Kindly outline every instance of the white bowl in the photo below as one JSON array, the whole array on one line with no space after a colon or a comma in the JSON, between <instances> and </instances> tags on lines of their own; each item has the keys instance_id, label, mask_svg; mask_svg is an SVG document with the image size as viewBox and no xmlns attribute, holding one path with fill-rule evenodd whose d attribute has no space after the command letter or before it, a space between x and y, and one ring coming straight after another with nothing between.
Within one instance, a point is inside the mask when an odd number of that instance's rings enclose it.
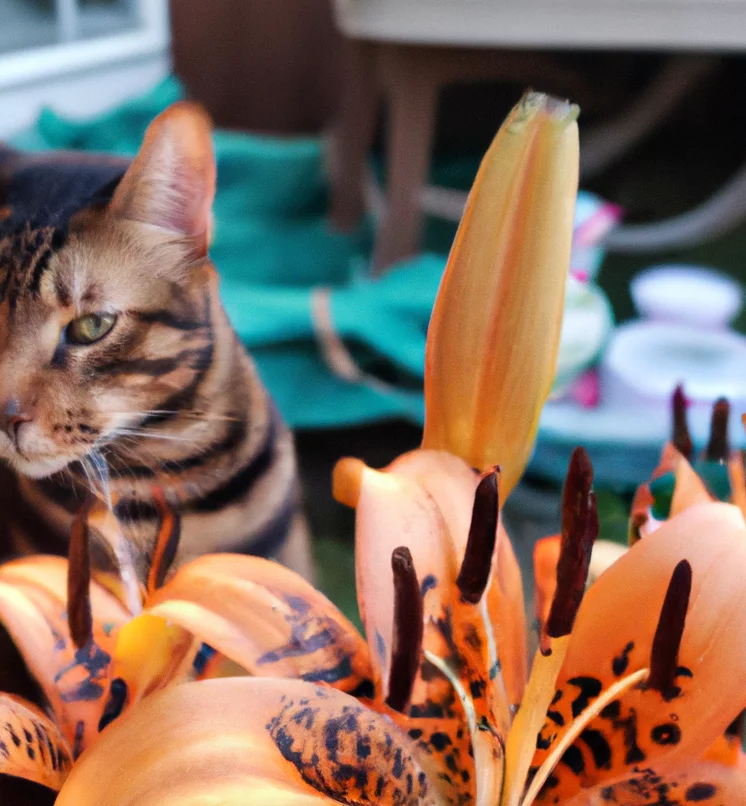
<instances>
[{"instance_id":1,"label":"white bowl","mask_svg":"<svg viewBox=\"0 0 746 806\"><path fill-rule=\"evenodd\" d=\"M633 322L617 329L602 360L601 375L601 388L604 401L631 406L657 404L668 410L670 398L676 386L683 382L686 395L695 404L702 404L708 407L719 397L726 396L739 413L746 409L746 338L732 331L708 330L659 322Z\"/></svg>"},{"instance_id":2,"label":"white bowl","mask_svg":"<svg viewBox=\"0 0 746 806\"><path fill-rule=\"evenodd\" d=\"M743 289L737 282L713 271L696 266L678 265L664 265L651 268L637 275L631 282L631 294L636 308L640 315L648 319L711 329L727 327L740 311L743 304Z\"/></svg>"}]
</instances>

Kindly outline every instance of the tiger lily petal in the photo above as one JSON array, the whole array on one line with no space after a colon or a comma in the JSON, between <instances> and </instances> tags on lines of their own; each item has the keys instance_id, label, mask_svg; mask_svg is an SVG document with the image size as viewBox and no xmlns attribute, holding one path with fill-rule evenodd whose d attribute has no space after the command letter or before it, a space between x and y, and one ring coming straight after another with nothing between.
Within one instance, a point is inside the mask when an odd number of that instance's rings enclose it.
<instances>
[{"instance_id":1,"label":"tiger lily petal","mask_svg":"<svg viewBox=\"0 0 746 806\"><path fill-rule=\"evenodd\" d=\"M19 697L0 693L0 769L0 773L25 779L59 791L72 765L71 750L67 741L60 731L56 723L35 706Z\"/></svg>"},{"instance_id":2,"label":"tiger lily petal","mask_svg":"<svg viewBox=\"0 0 746 806\"><path fill-rule=\"evenodd\" d=\"M502 468L502 494L507 497L521 476L531 453L541 410L553 383L558 353L566 277L570 258L573 216L578 180L577 107L530 92L511 112L485 156L473 186L451 252L432 315L426 347L424 448L449 451L482 471L499 461Z\"/></svg>"},{"instance_id":3,"label":"tiger lily petal","mask_svg":"<svg viewBox=\"0 0 746 806\"><path fill-rule=\"evenodd\" d=\"M277 677L291 677L329 684L342 690L371 695L375 689L366 644L343 614L312 586L279 564L252 556L228 554L205 555L181 566L170 578L167 573L180 541L181 518L159 491L153 491L159 510L158 537L142 612L118 631L112 667L112 691L104 718L107 724L143 697L169 685L187 679L252 674Z\"/></svg>"},{"instance_id":4,"label":"tiger lily petal","mask_svg":"<svg viewBox=\"0 0 746 806\"><path fill-rule=\"evenodd\" d=\"M182 684L150 696L117 721L75 767L59 795L55 806L97 806L111 802L115 792L117 801L137 806L205 803L304 806L316 804L398 804L402 806L443 806L445 801L433 785L426 758L419 754L413 741L388 718L365 708L348 694L302 681L261 678L235 678Z\"/></svg>"},{"instance_id":5,"label":"tiger lily petal","mask_svg":"<svg viewBox=\"0 0 746 806\"><path fill-rule=\"evenodd\" d=\"M358 521L358 547L365 555L357 576L377 597L392 596L387 616L377 600L367 601L369 623L392 634L374 638L375 652L386 641L388 650L370 658L376 685L357 686L351 694L304 680L246 677L171 686L134 704L115 720L76 765L57 803L94 803L112 788L133 803L201 803L209 796L225 803L418 803L532 806L532 802L591 804L613 792L619 804L647 804L661 782L690 802L717 793L717 803L731 806L741 760L726 729L745 703L738 690L746 654L736 643L746 619L746 597L738 585L746 532L740 512L731 505L708 503L686 509L617 558L584 595L597 523L590 487L592 472L583 451L574 453L563 498L563 532L558 541L546 541L544 577L556 576L544 594L552 600L541 625L546 654L538 653L517 715L506 697L497 650L487 602L500 559L496 470L479 476L453 457L419 450L383 473L356 466ZM329 603L296 575L269 562L229 556L205 558L185 567L149 596L142 619L166 622L164 613L190 612L199 641L226 635L224 651L246 645L256 673L324 680L328 671ZM289 596L303 597L304 622L256 627L256 620L269 619ZM461 479L463 490L445 483L444 508L437 507L438 489L451 475ZM278 652L275 631L291 639L288 652ZM264 668L253 659L262 648L272 656ZM386 560L392 532L403 540ZM401 771L411 764L418 777L404 780ZM468 522L463 510L468 488L472 502ZM218 602L244 597L235 610ZM646 593L641 598L627 580L634 579ZM724 684L722 668L735 674ZM208 637L202 626L215 620ZM427 573L417 573L418 556Z\"/></svg>"},{"instance_id":6,"label":"tiger lily petal","mask_svg":"<svg viewBox=\"0 0 746 806\"><path fill-rule=\"evenodd\" d=\"M595 786L613 787L614 782L638 781L640 787L651 787L649 770L688 769L702 757L746 704L746 693L741 682L746 671L746 647L741 636L746 617L746 594L739 579L746 559L746 529L736 508L716 502L691 507L642 539L608 568L587 592L577 616L548 717L541 732L533 765L539 766L565 734L575 715L621 677L651 667L645 684L630 689L592 720L579 738L569 746L543 792L547 803L558 797L562 802ZM689 582L676 583L687 591L679 591L678 616L672 586L683 557L688 565ZM669 623L663 623L668 600L673 602ZM618 793L632 791L633 782L621 786Z\"/></svg>"},{"instance_id":7,"label":"tiger lily petal","mask_svg":"<svg viewBox=\"0 0 746 806\"><path fill-rule=\"evenodd\" d=\"M142 618L159 618L172 625L177 625L252 674L277 677L296 677L311 682L323 682L346 691L372 691L371 670L366 644L353 626L329 600L294 573L274 562L244 555L222 554L203 556L179 568L172 578L148 597Z\"/></svg>"},{"instance_id":8,"label":"tiger lily petal","mask_svg":"<svg viewBox=\"0 0 746 806\"><path fill-rule=\"evenodd\" d=\"M12 561L0 567L0 620L15 644L30 674L37 682L58 727L75 757L96 735L108 688L108 670L115 641L114 631L130 617L114 597L94 583L91 587L91 602L95 617L91 625L90 640L81 647L76 646L70 632L67 614L67 561L57 557L34 557L27 560Z\"/></svg>"},{"instance_id":9,"label":"tiger lily petal","mask_svg":"<svg viewBox=\"0 0 746 806\"><path fill-rule=\"evenodd\" d=\"M692 804L704 804L708 806L743 806L746 789L746 773L742 770L732 770L722 765L705 761L685 768L662 772L653 768L647 768L644 773L629 780L583 792L562 802L563 806L608 806L613 803L625 806L651 806L662 803L674 806L688 806Z\"/></svg>"}]
</instances>

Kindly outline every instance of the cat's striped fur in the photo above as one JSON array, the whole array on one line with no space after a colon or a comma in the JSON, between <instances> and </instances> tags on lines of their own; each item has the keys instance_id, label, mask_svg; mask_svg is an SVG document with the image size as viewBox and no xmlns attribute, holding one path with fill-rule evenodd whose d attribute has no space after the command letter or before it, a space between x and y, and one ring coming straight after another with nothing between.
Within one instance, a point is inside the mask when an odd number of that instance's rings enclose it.
<instances>
[{"instance_id":1,"label":"cat's striped fur","mask_svg":"<svg viewBox=\"0 0 746 806\"><path fill-rule=\"evenodd\" d=\"M196 105L176 104L152 123L140 152L130 167L116 160L68 155L31 157L0 149L0 452L12 470L0 481L6 548L64 552L72 514L82 505L87 488L94 487L103 501L110 500L117 518L101 529L99 560L110 558L111 526L124 529L141 577L148 567L157 522L151 489L158 484L184 517L180 559L213 550L238 550L276 557L308 575L310 567L306 532L300 514L292 437L281 421L249 358L231 327L219 299L217 274L206 253L215 174L208 119ZM68 336L72 320L100 312L117 317L111 331L94 343L79 345Z\"/></svg>"}]
</instances>

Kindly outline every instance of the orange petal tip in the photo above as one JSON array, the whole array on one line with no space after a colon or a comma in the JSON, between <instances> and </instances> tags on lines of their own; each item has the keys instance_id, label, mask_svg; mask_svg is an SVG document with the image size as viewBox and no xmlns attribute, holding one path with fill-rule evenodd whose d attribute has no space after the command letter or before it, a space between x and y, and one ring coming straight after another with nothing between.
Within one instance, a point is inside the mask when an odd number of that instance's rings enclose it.
<instances>
[{"instance_id":1,"label":"orange petal tip","mask_svg":"<svg viewBox=\"0 0 746 806\"><path fill-rule=\"evenodd\" d=\"M356 509L360 493L365 465L360 459L345 457L337 462L333 471L332 484L333 497L340 503Z\"/></svg>"}]
</instances>

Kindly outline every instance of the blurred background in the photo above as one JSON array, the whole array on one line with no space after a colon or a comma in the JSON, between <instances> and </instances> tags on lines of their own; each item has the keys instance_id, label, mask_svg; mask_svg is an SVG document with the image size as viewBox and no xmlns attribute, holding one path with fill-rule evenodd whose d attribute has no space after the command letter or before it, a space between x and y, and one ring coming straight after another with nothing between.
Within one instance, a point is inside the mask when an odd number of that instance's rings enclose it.
<instances>
[{"instance_id":1,"label":"blurred background","mask_svg":"<svg viewBox=\"0 0 746 806\"><path fill-rule=\"evenodd\" d=\"M668 402L675 384L685 383L696 444L707 441L710 405L721 394L732 399L732 442L744 444L739 414L746 409L746 319L742 307L746 268L746 1L740 0L257 0L0 0L0 138L27 149L76 148L133 155L148 122L168 104L186 95L202 102L214 117L219 180L213 257L222 274L225 305L288 422L296 428L306 491L325 585L343 605L349 599L351 514L331 502L329 474L337 457L353 453L378 466L419 442L425 332L437 285L478 162L506 113L528 86L569 98L581 106L581 184L558 375L527 478L508 503L505 515L522 554L558 525L558 494L571 447L583 443L595 462L605 536L625 540L627 508L635 485L648 475L670 430Z\"/></svg>"}]
</instances>

